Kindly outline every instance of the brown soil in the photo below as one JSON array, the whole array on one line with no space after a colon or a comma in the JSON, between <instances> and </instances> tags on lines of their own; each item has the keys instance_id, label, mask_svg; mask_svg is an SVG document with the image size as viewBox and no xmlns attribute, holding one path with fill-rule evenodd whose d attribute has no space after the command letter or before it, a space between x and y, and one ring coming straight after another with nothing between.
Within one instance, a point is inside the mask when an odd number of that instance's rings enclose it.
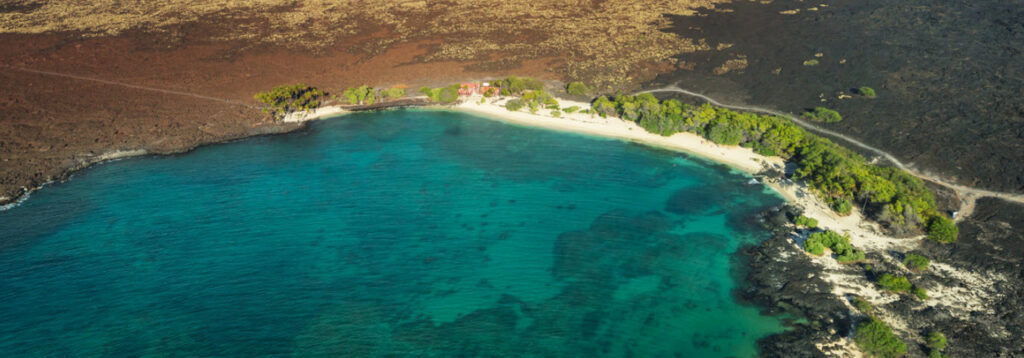
<instances>
[{"instance_id":1,"label":"brown soil","mask_svg":"<svg viewBox=\"0 0 1024 358\"><path fill-rule=\"evenodd\" d=\"M115 37L68 41L69 36L51 35L9 35L0 35L0 63L13 67L0 67L0 151L0 197L7 197L2 202L13 200L25 191L48 181L62 179L68 171L90 163L93 157L115 150L143 149L157 153L184 152L199 145L264 133L288 130L293 127L275 123L255 108L254 93L284 83L304 82L330 91L364 83L380 86L402 83L414 88L485 76L481 73L466 70L473 62L420 62L415 59L424 54L430 42L402 44L376 56L363 56L341 51L329 51L320 55L278 48L240 52L230 43L185 45L170 49L151 48L146 34L128 34ZM556 78L548 69L559 64L556 59L535 59L507 72L550 79ZM21 70L45 71L108 81L100 82ZM225 101L157 91L158 89L219 98ZM503 71L489 71L487 75L504 75Z\"/></svg>"}]
</instances>

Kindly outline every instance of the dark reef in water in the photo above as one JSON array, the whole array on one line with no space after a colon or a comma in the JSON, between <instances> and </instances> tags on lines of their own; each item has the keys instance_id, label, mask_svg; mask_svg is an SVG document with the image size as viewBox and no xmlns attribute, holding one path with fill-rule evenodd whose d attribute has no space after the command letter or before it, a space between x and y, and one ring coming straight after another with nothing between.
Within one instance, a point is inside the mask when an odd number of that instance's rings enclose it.
<instances>
[{"instance_id":1,"label":"dark reef in water","mask_svg":"<svg viewBox=\"0 0 1024 358\"><path fill-rule=\"evenodd\" d=\"M951 343L944 353L954 356L1010 357L1024 355L1024 316L1019 308L1024 306L1024 260L1020 255L1024 248L1024 209L995 199L982 199L975 215L961 223L961 240L951 245L941 245L926 240L918 251L933 260L971 273L997 273L1007 278L993 287L993 301L973 310L967 318L955 315L946 305L926 306L915 298L904 297L885 305L885 309L906 323L908 331L901 334L911 356L925 356L929 350L921 342L905 333L921 337L932 331L942 331ZM757 305L769 314L785 314L798 318L792 321L792 330L763 338L758 342L762 355L769 357L812 357L821 356L815 345L853 334L850 330L860 317L831 293L831 285L818 277L821 271L801 250L792 244L792 230L787 218L797 214L798 210L784 206L763 212L764 226L773 231L773 237L758 244L747 246L736 253L736 270L742 272L744 286L738 287L735 293L740 301ZM913 277L916 283L925 287L972 287L967 283L929 269ZM900 272L899 260L886 260L882 255L900 255L892 252L868 254L874 272ZM849 266L850 274L872 275L861 267Z\"/></svg>"},{"instance_id":2,"label":"dark reef in water","mask_svg":"<svg viewBox=\"0 0 1024 358\"><path fill-rule=\"evenodd\" d=\"M762 356L771 357L814 357L823 356L814 345L849 335L853 318L846 306L833 295L831 285L819 277L820 269L799 249L792 244L792 229L788 224L787 215L794 215L795 209L789 206L767 210L763 215L765 227L771 229L772 237L758 244L746 246L737 252L737 269L745 274L744 284L736 289L735 294L740 301L758 305L768 314L784 314L799 318L792 321L792 330L762 338L758 343ZM807 322L797 322L804 318Z\"/></svg>"}]
</instances>

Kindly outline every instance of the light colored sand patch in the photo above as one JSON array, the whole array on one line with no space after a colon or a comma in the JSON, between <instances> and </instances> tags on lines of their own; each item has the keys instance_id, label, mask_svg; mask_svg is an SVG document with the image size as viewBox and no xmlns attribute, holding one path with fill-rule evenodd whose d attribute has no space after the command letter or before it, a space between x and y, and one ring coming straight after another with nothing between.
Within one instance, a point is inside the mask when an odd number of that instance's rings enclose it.
<instances>
[{"instance_id":1,"label":"light colored sand patch","mask_svg":"<svg viewBox=\"0 0 1024 358\"><path fill-rule=\"evenodd\" d=\"M339 106L323 106L310 111L299 111L288 113L282 120L283 122L290 123L298 123L331 116L347 114L351 112Z\"/></svg>"},{"instance_id":2,"label":"light colored sand patch","mask_svg":"<svg viewBox=\"0 0 1024 358\"><path fill-rule=\"evenodd\" d=\"M98 162L111 160L144 155L149 153L144 149L137 149L133 150L117 150L104 153L90 159L91 162Z\"/></svg>"},{"instance_id":3,"label":"light colored sand patch","mask_svg":"<svg viewBox=\"0 0 1024 358\"><path fill-rule=\"evenodd\" d=\"M994 310L985 303L991 302L1002 294L997 288L998 283L1007 281L1006 275L990 272L972 272L940 262L932 262L929 269L940 276L957 280L959 284L945 285L939 284L935 286L926 287L929 297L925 302L928 306L947 306L954 317L965 320L972 319L971 312L982 312L986 314L995 314ZM989 332L996 336L1010 334L1005 329L1001 332Z\"/></svg>"},{"instance_id":4,"label":"light colored sand patch","mask_svg":"<svg viewBox=\"0 0 1024 358\"><path fill-rule=\"evenodd\" d=\"M847 358L860 358L864 356L856 347L851 338L843 337L823 344L816 344L817 348L828 357Z\"/></svg>"}]
</instances>

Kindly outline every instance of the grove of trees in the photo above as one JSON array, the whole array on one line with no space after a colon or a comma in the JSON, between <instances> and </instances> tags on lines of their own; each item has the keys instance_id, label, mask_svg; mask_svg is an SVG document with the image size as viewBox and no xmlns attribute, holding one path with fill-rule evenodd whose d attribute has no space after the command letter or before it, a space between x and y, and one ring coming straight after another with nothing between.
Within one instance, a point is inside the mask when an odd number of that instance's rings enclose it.
<instances>
[{"instance_id":1,"label":"grove of trees","mask_svg":"<svg viewBox=\"0 0 1024 358\"><path fill-rule=\"evenodd\" d=\"M262 110L266 113L270 113L275 116L283 115L294 111L315 109L320 106L322 98L326 96L324 92L314 87L308 86L302 83L293 85L284 85L275 87L269 91L256 93L253 98L267 106Z\"/></svg>"},{"instance_id":2,"label":"grove of trees","mask_svg":"<svg viewBox=\"0 0 1024 358\"><path fill-rule=\"evenodd\" d=\"M805 181L837 212L844 215L852 212L853 204L858 204L869 216L886 226L901 232L927 229L930 237L941 242L953 242L957 234L955 224L937 211L934 196L920 179L898 169L870 164L860 155L805 130L787 119L781 117L738 112L706 104L694 106L671 99L662 101L647 93L636 95L620 95L613 98L602 96L592 101L591 110L601 116L618 116L636 123L647 131L666 136L681 132L695 133L719 144L736 144L750 148L761 155L781 157L798 165L794 177Z\"/></svg>"}]
</instances>

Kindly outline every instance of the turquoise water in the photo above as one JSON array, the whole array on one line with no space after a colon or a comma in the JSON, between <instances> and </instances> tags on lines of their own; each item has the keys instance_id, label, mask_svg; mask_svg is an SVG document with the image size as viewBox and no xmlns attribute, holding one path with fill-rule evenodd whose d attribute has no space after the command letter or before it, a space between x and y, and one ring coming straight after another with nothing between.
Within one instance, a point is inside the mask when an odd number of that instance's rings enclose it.
<instances>
[{"instance_id":1,"label":"turquoise water","mask_svg":"<svg viewBox=\"0 0 1024 358\"><path fill-rule=\"evenodd\" d=\"M750 223L756 212L782 201L727 168L639 145L514 126L459 113L408 110L360 114L319 122L302 132L205 147L186 155L132 159L100 165L79 173L69 182L47 187L20 206L0 213L0 353L3 357L320 356L351 357L746 357L756 355L755 339L784 330L778 318L761 316L755 308L736 304L730 292L736 286L732 255L740 245L768 237Z\"/></svg>"}]
</instances>

